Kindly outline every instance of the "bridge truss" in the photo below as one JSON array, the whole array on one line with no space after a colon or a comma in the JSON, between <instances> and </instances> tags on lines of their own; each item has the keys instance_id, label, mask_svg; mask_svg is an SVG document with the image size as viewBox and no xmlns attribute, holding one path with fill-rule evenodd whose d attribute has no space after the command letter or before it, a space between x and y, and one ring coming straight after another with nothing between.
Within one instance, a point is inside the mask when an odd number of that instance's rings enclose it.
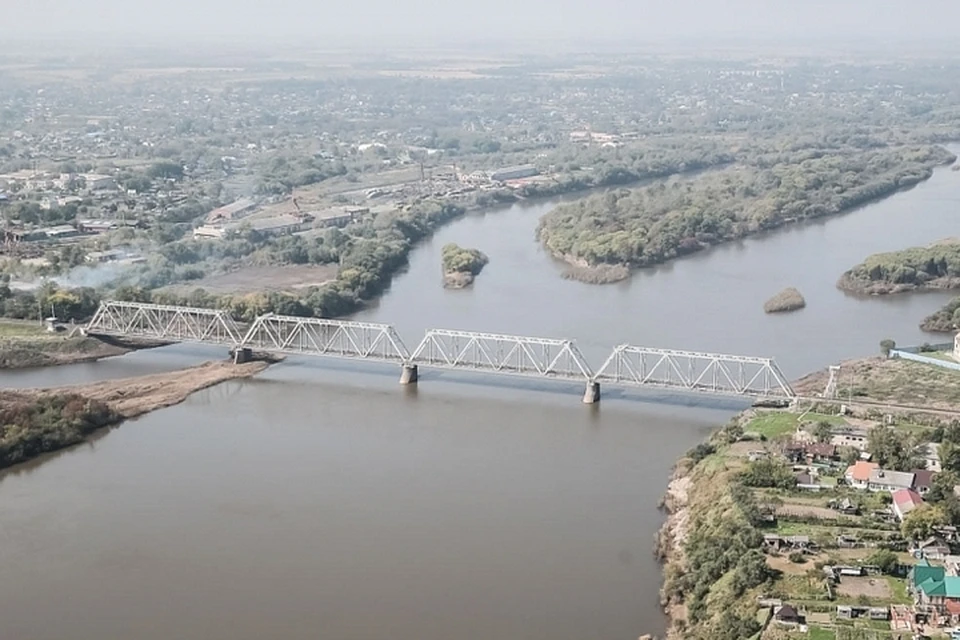
<instances>
[{"instance_id":1,"label":"bridge truss","mask_svg":"<svg viewBox=\"0 0 960 640\"><path fill-rule=\"evenodd\" d=\"M145 303L113 301L103 301L86 329L87 334L145 338L178 342L209 343L235 346L240 343L243 333L227 312L221 310L160 305Z\"/></svg>"},{"instance_id":2,"label":"bridge truss","mask_svg":"<svg viewBox=\"0 0 960 640\"><path fill-rule=\"evenodd\" d=\"M410 364L438 368L540 377L569 379L578 381L589 380L594 376L591 368L573 341L447 330L429 330L410 358Z\"/></svg>"},{"instance_id":3,"label":"bridge truss","mask_svg":"<svg viewBox=\"0 0 960 640\"><path fill-rule=\"evenodd\" d=\"M713 354L640 347L630 345L620 345L610 355L596 376L596 381L642 387L655 387L729 395L794 398L795 394L786 378L772 359L766 358Z\"/></svg>"},{"instance_id":4,"label":"bridge truss","mask_svg":"<svg viewBox=\"0 0 960 640\"><path fill-rule=\"evenodd\" d=\"M391 325L286 316L268 314L257 318L242 341L242 346L251 349L286 353L370 360L404 364L410 359L408 350Z\"/></svg>"}]
</instances>

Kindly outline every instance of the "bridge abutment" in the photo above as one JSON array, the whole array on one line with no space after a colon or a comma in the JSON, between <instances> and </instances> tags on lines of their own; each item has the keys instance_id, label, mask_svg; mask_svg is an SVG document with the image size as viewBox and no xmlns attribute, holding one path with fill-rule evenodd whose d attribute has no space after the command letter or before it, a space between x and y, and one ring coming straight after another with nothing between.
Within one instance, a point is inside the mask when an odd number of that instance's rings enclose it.
<instances>
[{"instance_id":1,"label":"bridge abutment","mask_svg":"<svg viewBox=\"0 0 960 640\"><path fill-rule=\"evenodd\" d=\"M231 354L235 364L243 364L252 361L252 349L244 347L239 347L232 350Z\"/></svg>"},{"instance_id":2,"label":"bridge abutment","mask_svg":"<svg viewBox=\"0 0 960 640\"><path fill-rule=\"evenodd\" d=\"M583 404L593 404L599 402L601 396L600 387L600 383L593 381L588 381L583 398Z\"/></svg>"},{"instance_id":3,"label":"bridge abutment","mask_svg":"<svg viewBox=\"0 0 960 640\"><path fill-rule=\"evenodd\" d=\"M400 381L400 385L408 385L417 383L418 379L418 365L403 365Z\"/></svg>"}]
</instances>

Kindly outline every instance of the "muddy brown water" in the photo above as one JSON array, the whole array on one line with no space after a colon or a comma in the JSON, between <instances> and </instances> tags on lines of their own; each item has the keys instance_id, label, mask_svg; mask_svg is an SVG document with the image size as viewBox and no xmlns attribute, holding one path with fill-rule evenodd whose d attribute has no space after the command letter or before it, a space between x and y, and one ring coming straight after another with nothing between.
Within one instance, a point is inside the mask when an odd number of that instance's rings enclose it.
<instances>
[{"instance_id":1,"label":"muddy brown water","mask_svg":"<svg viewBox=\"0 0 960 640\"><path fill-rule=\"evenodd\" d=\"M581 386L423 371L418 388L399 388L395 368L292 358L252 380L232 382L195 394L185 403L127 423L84 445L16 469L0 479L0 637L35 640L309 638L427 640L490 638L631 640L665 626L656 602L660 573L651 556L653 537L663 518L656 508L674 460L743 405L732 401L606 389L599 408L580 405ZM732 244L641 274L622 284L596 287L560 279L561 266L543 253L532 237L538 218L552 202L520 205L461 218L420 247L380 303L357 317L395 324L411 349L426 328L454 328L574 338L595 367L617 343L774 356L791 378L847 357L871 355L885 336L904 344L933 340L917 329L918 320L951 296L945 293L862 299L845 295L833 286L840 273L870 253L938 240L955 234L960 211L960 174L940 169L928 183L849 214ZM0 386L46 386L170 370L223 354L221 349L174 346L96 363L33 371L0 373ZM483 250L491 260L471 289L443 289L439 248L451 241ZM787 286L796 286L808 300L806 310L783 316L763 315L763 300Z\"/></svg>"}]
</instances>

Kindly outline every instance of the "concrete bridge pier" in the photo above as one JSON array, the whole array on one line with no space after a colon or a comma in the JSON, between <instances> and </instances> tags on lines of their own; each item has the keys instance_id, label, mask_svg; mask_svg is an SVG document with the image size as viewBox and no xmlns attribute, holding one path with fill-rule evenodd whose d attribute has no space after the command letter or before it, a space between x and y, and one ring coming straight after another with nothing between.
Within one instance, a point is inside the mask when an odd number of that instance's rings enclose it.
<instances>
[{"instance_id":1,"label":"concrete bridge pier","mask_svg":"<svg viewBox=\"0 0 960 640\"><path fill-rule=\"evenodd\" d=\"M241 364L249 362L252 360L252 351L250 348L242 347L238 347L232 350L231 355L233 358L234 364Z\"/></svg>"},{"instance_id":2,"label":"concrete bridge pier","mask_svg":"<svg viewBox=\"0 0 960 640\"><path fill-rule=\"evenodd\" d=\"M583 398L583 404L593 404L599 402L601 397L600 388L600 382L589 381L588 380Z\"/></svg>"},{"instance_id":3,"label":"concrete bridge pier","mask_svg":"<svg viewBox=\"0 0 960 640\"><path fill-rule=\"evenodd\" d=\"M404 364L402 370L400 381L400 385L408 385L417 383L418 379L418 366L416 365Z\"/></svg>"}]
</instances>

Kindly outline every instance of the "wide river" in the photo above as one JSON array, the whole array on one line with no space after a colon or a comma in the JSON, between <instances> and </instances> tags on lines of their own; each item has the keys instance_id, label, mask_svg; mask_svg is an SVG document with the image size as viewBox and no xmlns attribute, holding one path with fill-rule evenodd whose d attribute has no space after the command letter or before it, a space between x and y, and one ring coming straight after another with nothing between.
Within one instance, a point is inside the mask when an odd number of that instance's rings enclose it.
<instances>
[{"instance_id":1,"label":"wide river","mask_svg":"<svg viewBox=\"0 0 960 640\"><path fill-rule=\"evenodd\" d=\"M451 640L458 639L630 640L665 627L656 603L660 575L650 553L661 516L656 509L674 460L742 405L733 402L606 390L600 406L581 406L582 387L422 372L419 388L400 388L396 369L293 358L257 377L194 394L186 403L125 424L92 442L14 470L0 480L0 637L20 640L203 639ZM411 348L426 328L454 328L575 339L596 368L617 343L776 357L788 376L795 377L845 358L875 354L885 336L907 345L933 339L917 329L918 320L948 299L948 293L864 299L844 295L833 286L841 273L870 253L930 242L956 234L960 217L960 174L944 168L919 187L845 215L721 247L609 286L591 286L560 279L563 268L544 253L533 239L538 218L556 203L547 201L474 214L453 223L414 251L409 266L377 305L357 317L394 324ZM223 354L219 350L176 346L91 364L0 374L0 387L53 385L173 369ZM491 261L471 290L451 291L441 288L440 248L451 241L485 250ZM786 286L797 286L807 298L807 309L784 316L764 316L763 300Z\"/></svg>"}]
</instances>

